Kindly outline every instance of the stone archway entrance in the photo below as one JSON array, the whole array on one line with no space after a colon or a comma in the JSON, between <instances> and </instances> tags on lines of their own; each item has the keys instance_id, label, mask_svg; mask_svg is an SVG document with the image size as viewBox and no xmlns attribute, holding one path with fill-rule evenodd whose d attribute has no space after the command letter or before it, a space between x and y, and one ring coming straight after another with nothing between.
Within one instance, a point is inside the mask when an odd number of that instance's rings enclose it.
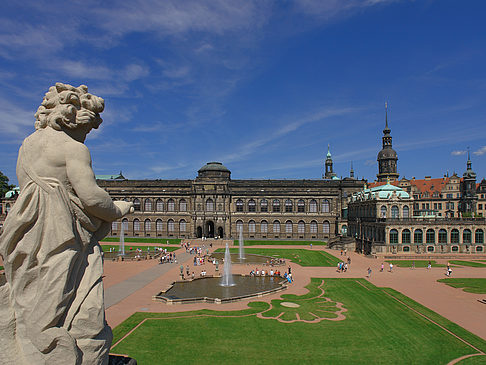
<instances>
[{"instance_id":1,"label":"stone archway entrance","mask_svg":"<svg viewBox=\"0 0 486 365\"><path fill-rule=\"evenodd\" d=\"M224 238L224 232L223 227L218 227L218 234L219 238Z\"/></svg>"},{"instance_id":2,"label":"stone archway entrance","mask_svg":"<svg viewBox=\"0 0 486 365\"><path fill-rule=\"evenodd\" d=\"M206 233L206 237L209 238L214 238L215 233L215 229L214 222L212 221L208 221L207 220L205 229Z\"/></svg>"},{"instance_id":3,"label":"stone archway entrance","mask_svg":"<svg viewBox=\"0 0 486 365\"><path fill-rule=\"evenodd\" d=\"M202 227L200 226L197 227L196 237L198 238L202 238Z\"/></svg>"}]
</instances>

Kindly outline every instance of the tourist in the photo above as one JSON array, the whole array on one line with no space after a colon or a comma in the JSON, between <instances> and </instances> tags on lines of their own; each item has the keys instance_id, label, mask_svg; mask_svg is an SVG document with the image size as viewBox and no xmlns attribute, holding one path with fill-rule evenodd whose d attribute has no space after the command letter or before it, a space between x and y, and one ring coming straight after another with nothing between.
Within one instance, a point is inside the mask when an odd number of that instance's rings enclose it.
<instances>
[{"instance_id":1,"label":"tourist","mask_svg":"<svg viewBox=\"0 0 486 365\"><path fill-rule=\"evenodd\" d=\"M195 272L192 272L192 280L194 280L195 276Z\"/></svg>"},{"instance_id":2,"label":"tourist","mask_svg":"<svg viewBox=\"0 0 486 365\"><path fill-rule=\"evenodd\" d=\"M368 273L367 277L370 278L371 278L372 269L369 267L368 266L367 273Z\"/></svg>"},{"instance_id":3,"label":"tourist","mask_svg":"<svg viewBox=\"0 0 486 365\"><path fill-rule=\"evenodd\" d=\"M186 273L188 277L190 273L189 265L187 265L186 268Z\"/></svg>"},{"instance_id":4,"label":"tourist","mask_svg":"<svg viewBox=\"0 0 486 365\"><path fill-rule=\"evenodd\" d=\"M310 249L312 249L313 245L314 244L310 243Z\"/></svg>"},{"instance_id":5,"label":"tourist","mask_svg":"<svg viewBox=\"0 0 486 365\"><path fill-rule=\"evenodd\" d=\"M292 267L288 266L288 274L291 274L291 268Z\"/></svg>"},{"instance_id":6,"label":"tourist","mask_svg":"<svg viewBox=\"0 0 486 365\"><path fill-rule=\"evenodd\" d=\"M390 262L389 267L390 268L389 271L391 273L393 269L393 264L394 263Z\"/></svg>"},{"instance_id":7,"label":"tourist","mask_svg":"<svg viewBox=\"0 0 486 365\"><path fill-rule=\"evenodd\" d=\"M431 261L429 260L428 262L427 269L431 269Z\"/></svg>"},{"instance_id":8,"label":"tourist","mask_svg":"<svg viewBox=\"0 0 486 365\"><path fill-rule=\"evenodd\" d=\"M381 266L380 272L383 272L384 270L384 264L382 261Z\"/></svg>"},{"instance_id":9,"label":"tourist","mask_svg":"<svg viewBox=\"0 0 486 365\"><path fill-rule=\"evenodd\" d=\"M340 254L342 257L343 253L343 249L342 248Z\"/></svg>"},{"instance_id":10,"label":"tourist","mask_svg":"<svg viewBox=\"0 0 486 365\"><path fill-rule=\"evenodd\" d=\"M351 258L349 257L348 256L347 261L348 265L352 264L351 263Z\"/></svg>"},{"instance_id":11,"label":"tourist","mask_svg":"<svg viewBox=\"0 0 486 365\"><path fill-rule=\"evenodd\" d=\"M415 262L413 259L411 269L415 269Z\"/></svg>"},{"instance_id":12,"label":"tourist","mask_svg":"<svg viewBox=\"0 0 486 365\"><path fill-rule=\"evenodd\" d=\"M272 268L270 271L270 276L274 276L274 272Z\"/></svg>"},{"instance_id":13,"label":"tourist","mask_svg":"<svg viewBox=\"0 0 486 365\"><path fill-rule=\"evenodd\" d=\"M347 256L347 249L345 249L344 252L344 256Z\"/></svg>"},{"instance_id":14,"label":"tourist","mask_svg":"<svg viewBox=\"0 0 486 365\"><path fill-rule=\"evenodd\" d=\"M345 262L343 271L346 272L348 268L348 264L346 263Z\"/></svg>"},{"instance_id":15,"label":"tourist","mask_svg":"<svg viewBox=\"0 0 486 365\"><path fill-rule=\"evenodd\" d=\"M449 265L446 272L446 276L450 277L452 273L452 270L450 266Z\"/></svg>"},{"instance_id":16,"label":"tourist","mask_svg":"<svg viewBox=\"0 0 486 365\"><path fill-rule=\"evenodd\" d=\"M340 268L341 262L338 262L337 267L337 272L340 272Z\"/></svg>"}]
</instances>

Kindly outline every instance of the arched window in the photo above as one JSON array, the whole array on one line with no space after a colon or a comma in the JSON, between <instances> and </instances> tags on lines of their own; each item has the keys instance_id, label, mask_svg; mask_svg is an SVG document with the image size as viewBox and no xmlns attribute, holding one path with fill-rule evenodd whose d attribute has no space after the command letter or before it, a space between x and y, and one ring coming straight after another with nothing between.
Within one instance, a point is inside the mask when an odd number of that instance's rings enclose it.
<instances>
[{"instance_id":1,"label":"arched window","mask_svg":"<svg viewBox=\"0 0 486 365\"><path fill-rule=\"evenodd\" d=\"M181 199L179 203L179 209L182 213L183 212L187 211L187 203L185 199Z\"/></svg>"},{"instance_id":2,"label":"arched window","mask_svg":"<svg viewBox=\"0 0 486 365\"><path fill-rule=\"evenodd\" d=\"M476 229L475 234L475 243L478 244L483 244L484 242L484 233L482 229Z\"/></svg>"},{"instance_id":3,"label":"arched window","mask_svg":"<svg viewBox=\"0 0 486 365\"><path fill-rule=\"evenodd\" d=\"M250 220L249 223L249 232L251 233L255 233L256 227L255 221L254 220Z\"/></svg>"},{"instance_id":4,"label":"arched window","mask_svg":"<svg viewBox=\"0 0 486 365\"><path fill-rule=\"evenodd\" d=\"M398 206L394 205L393 207L392 205L391 212L391 218L398 219L399 217L399 210Z\"/></svg>"},{"instance_id":5,"label":"arched window","mask_svg":"<svg viewBox=\"0 0 486 365\"><path fill-rule=\"evenodd\" d=\"M288 220L288 222L287 220L285 226L286 230L286 233L292 233L292 221Z\"/></svg>"},{"instance_id":6,"label":"arched window","mask_svg":"<svg viewBox=\"0 0 486 365\"><path fill-rule=\"evenodd\" d=\"M243 201L240 199L239 198L236 202L236 211L239 212L243 212Z\"/></svg>"},{"instance_id":7,"label":"arched window","mask_svg":"<svg viewBox=\"0 0 486 365\"><path fill-rule=\"evenodd\" d=\"M398 231L395 229L391 229L389 233L389 243L392 244L398 244Z\"/></svg>"},{"instance_id":8,"label":"arched window","mask_svg":"<svg viewBox=\"0 0 486 365\"><path fill-rule=\"evenodd\" d=\"M299 200L297 205L298 207L298 212L302 213L305 212L305 204L304 200L300 199L302 200Z\"/></svg>"},{"instance_id":9,"label":"arched window","mask_svg":"<svg viewBox=\"0 0 486 365\"><path fill-rule=\"evenodd\" d=\"M273 212L280 212L280 201L278 199L274 199L272 204L273 208Z\"/></svg>"},{"instance_id":10,"label":"arched window","mask_svg":"<svg viewBox=\"0 0 486 365\"><path fill-rule=\"evenodd\" d=\"M459 244L459 230L457 229L452 229L451 234L451 243Z\"/></svg>"},{"instance_id":11,"label":"arched window","mask_svg":"<svg viewBox=\"0 0 486 365\"><path fill-rule=\"evenodd\" d=\"M252 198L248 203L248 211L251 212L255 212L256 210L256 203Z\"/></svg>"},{"instance_id":12,"label":"arched window","mask_svg":"<svg viewBox=\"0 0 486 365\"><path fill-rule=\"evenodd\" d=\"M179 231L181 232L185 232L186 230L186 221L183 219L181 219L179 223Z\"/></svg>"},{"instance_id":13,"label":"arched window","mask_svg":"<svg viewBox=\"0 0 486 365\"><path fill-rule=\"evenodd\" d=\"M210 211L210 212L214 210L214 203L212 199L210 198L206 200L206 211Z\"/></svg>"},{"instance_id":14,"label":"arched window","mask_svg":"<svg viewBox=\"0 0 486 365\"><path fill-rule=\"evenodd\" d=\"M432 229L428 229L426 232L426 243L431 244L435 243L435 230Z\"/></svg>"},{"instance_id":15,"label":"arched window","mask_svg":"<svg viewBox=\"0 0 486 365\"><path fill-rule=\"evenodd\" d=\"M463 243L466 244L471 244L472 242L472 234L470 229L464 229L463 232Z\"/></svg>"},{"instance_id":16,"label":"arched window","mask_svg":"<svg viewBox=\"0 0 486 365\"><path fill-rule=\"evenodd\" d=\"M292 212L293 205L291 200L287 199L285 202L285 212Z\"/></svg>"},{"instance_id":17,"label":"arched window","mask_svg":"<svg viewBox=\"0 0 486 365\"><path fill-rule=\"evenodd\" d=\"M168 225L168 231L169 233L174 232L175 228L174 221L173 219L169 219L167 223Z\"/></svg>"},{"instance_id":18,"label":"arched window","mask_svg":"<svg viewBox=\"0 0 486 365\"><path fill-rule=\"evenodd\" d=\"M410 216L409 208L408 206L404 206L403 209L403 218L409 218Z\"/></svg>"},{"instance_id":19,"label":"arched window","mask_svg":"<svg viewBox=\"0 0 486 365\"><path fill-rule=\"evenodd\" d=\"M315 201L314 199L310 201L309 206L309 212L314 213L318 212L317 211L317 204L316 199Z\"/></svg>"},{"instance_id":20,"label":"arched window","mask_svg":"<svg viewBox=\"0 0 486 365\"><path fill-rule=\"evenodd\" d=\"M318 229L318 225L316 221L312 220L314 221L311 221L310 226L310 232L313 233L317 233Z\"/></svg>"},{"instance_id":21,"label":"arched window","mask_svg":"<svg viewBox=\"0 0 486 365\"><path fill-rule=\"evenodd\" d=\"M273 232L276 233L280 233L280 222L277 220L276 219L273 223Z\"/></svg>"},{"instance_id":22,"label":"arched window","mask_svg":"<svg viewBox=\"0 0 486 365\"><path fill-rule=\"evenodd\" d=\"M167 208L169 212L173 212L175 209L175 203L173 199L172 198L168 200Z\"/></svg>"},{"instance_id":23,"label":"arched window","mask_svg":"<svg viewBox=\"0 0 486 365\"><path fill-rule=\"evenodd\" d=\"M112 229L114 231L118 229L118 223L117 221L113 221L112 224L111 230Z\"/></svg>"},{"instance_id":24,"label":"arched window","mask_svg":"<svg viewBox=\"0 0 486 365\"><path fill-rule=\"evenodd\" d=\"M164 210L164 203L162 199L157 199L156 204L156 211L160 212Z\"/></svg>"},{"instance_id":25,"label":"arched window","mask_svg":"<svg viewBox=\"0 0 486 365\"><path fill-rule=\"evenodd\" d=\"M133 201L133 206L135 211L140 211L141 209L141 204L139 199L137 198L136 197Z\"/></svg>"},{"instance_id":26,"label":"arched window","mask_svg":"<svg viewBox=\"0 0 486 365\"><path fill-rule=\"evenodd\" d=\"M157 219L156 222L156 231L160 233L161 232L163 231L163 221L161 219Z\"/></svg>"},{"instance_id":27,"label":"arched window","mask_svg":"<svg viewBox=\"0 0 486 365\"><path fill-rule=\"evenodd\" d=\"M261 229L260 227L261 233L267 233L268 229L268 224L266 220L262 220L264 221L261 221Z\"/></svg>"},{"instance_id":28,"label":"arched window","mask_svg":"<svg viewBox=\"0 0 486 365\"><path fill-rule=\"evenodd\" d=\"M266 199L262 199L260 202L260 206L261 212L267 212L268 210L268 201Z\"/></svg>"},{"instance_id":29,"label":"arched window","mask_svg":"<svg viewBox=\"0 0 486 365\"><path fill-rule=\"evenodd\" d=\"M238 220L236 223L236 229L238 233L243 231L243 222L242 220Z\"/></svg>"},{"instance_id":30,"label":"arched window","mask_svg":"<svg viewBox=\"0 0 486 365\"><path fill-rule=\"evenodd\" d=\"M410 244L411 242L411 233L409 229L404 229L402 232L402 244Z\"/></svg>"},{"instance_id":31,"label":"arched window","mask_svg":"<svg viewBox=\"0 0 486 365\"><path fill-rule=\"evenodd\" d=\"M150 219L146 219L144 222L144 229L146 232L151 230L151 223Z\"/></svg>"},{"instance_id":32,"label":"arched window","mask_svg":"<svg viewBox=\"0 0 486 365\"><path fill-rule=\"evenodd\" d=\"M122 226L124 231L127 232L128 230L128 219L126 218L125 217L122 221Z\"/></svg>"},{"instance_id":33,"label":"arched window","mask_svg":"<svg viewBox=\"0 0 486 365\"><path fill-rule=\"evenodd\" d=\"M134 231L140 231L140 223L139 219L135 218L137 219L134 219L133 223L133 227Z\"/></svg>"},{"instance_id":34,"label":"arched window","mask_svg":"<svg viewBox=\"0 0 486 365\"><path fill-rule=\"evenodd\" d=\"M144 211L148 211L148 212L152 211L152 200L150 199L146 199L144 205Z\"/></svg>"},{"instance_id":35,"label":"arched window","mask_svg":"<svg viewBox=\"0 0 486 365\"><path fill-rule=\"evenodd\" d=\"M322 212L325 213L329 213L330 211L330 204L329 200L325 199L322 202Z\"/></svg>"},{"instance_id":36,"label":"arched window","mask_svg":"<svg viewBox=\"0 0 486 365\"><path fill-rule=\"evenodd\" d=\"M444 229L440 229L438 233L438 243L441 244L447 244L447 237L448 235L446 230Z\"/></svg>"},{"instance_id":37,"label":"arched window","mask_svg":"<svg viewBox=\"0 0 486 365\"><path fill-rule=\"evenodd\" d=\"M417 244L422 244L423 242L423 233L421 229L416 229L414 232L414 243Z\"/></svg>"},{"instance_id":38,"label":"arched window","mask_svg":"<svg viewBox=\"0 0 486 365\"><path fill-rule=\"evenodd\" d=\"M329 234L330 232L330 223L328 221L324 221L323 224L323 233L325 234Z\"/></svg>"},{"instance_id":39,"label":"arched window","mask_svg":"<svg viewBox=\"0 0 486 365\"><path fill-rule=\"evenodd\" d=\"M387 209L386 206L381 206L380 213L380 217L382 218L386 218L387 213Z\"/></svg>"},{"instance_id":40,"label":"arched window","mask_svg":"<svg viewBox=\"0 0 486 365\"><path fill-rule=\"evenodd\" d=\"M301 220L301 221L298 222L298 233L303 234L305 233L305 222Z\"/></svg>"}]
</instances>

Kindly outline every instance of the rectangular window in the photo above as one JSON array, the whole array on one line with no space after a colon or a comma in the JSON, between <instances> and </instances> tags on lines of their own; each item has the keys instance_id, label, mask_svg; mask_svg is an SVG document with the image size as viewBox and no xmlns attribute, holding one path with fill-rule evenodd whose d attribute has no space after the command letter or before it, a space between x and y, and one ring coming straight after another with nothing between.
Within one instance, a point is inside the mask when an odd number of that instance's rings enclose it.
<instances>
[{"instance_id":1,"label":"rectangular window","mask_svg":"<svg viewBox=\"0 0 486 365\"><path fill-rule=\"evenodd\" d=\"M453 198L453 194L451 193L447 193L449 194L446 194L447 199L452 199Z\"/></svg>"},{"instance_id":2,"label":"rectangular window","mask_svg":"<svg viewBox=\"0 0 486 365\"><path fill-rule=\"evenodd\" d=\"M436 203L434 203L434 209L437 210L438 208L438 204Z\"/></svg>"},{"instance_id":3,"label":"rectangular window","mask_svg":"<svg viewBox=\"0 0 486 365\"><path fill-rule=\"evenodd\" d=\"M478 204L478 210L482 210L482 204Z\"/></svg>"},{"instance_id":4,"label":"rectangular window","mask_svg":"<svg viewBox=\"0 0 486 365\"><path fill-rule=\"evenodd\" d=\"M442 203L438 203L438 209L441 210L442 208Z\"/></svg>"}]
</instances>

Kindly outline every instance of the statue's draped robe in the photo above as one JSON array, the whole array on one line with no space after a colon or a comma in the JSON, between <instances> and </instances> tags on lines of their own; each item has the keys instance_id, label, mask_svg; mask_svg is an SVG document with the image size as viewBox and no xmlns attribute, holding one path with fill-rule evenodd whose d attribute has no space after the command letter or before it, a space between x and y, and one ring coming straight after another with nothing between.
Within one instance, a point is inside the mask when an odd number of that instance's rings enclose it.
<instances>
[{"instance_id":1,"label":"statue's draped robe","mask_svg":"<svg viewBox=\"0 0 486 365\"><path fill-rule=\"evenodd\" d=\"M24 144L19 152L19 165L29 178L5 221L3 233L0 237L0 253L3 257L7 283L0 287L0 364L64 364L107 364L112 337L111 329L105 322L103 297L101 249L97 241L106 235L110 228L109 224L89 215L76 195L68 190L55 178L40 178L26 163L31 158L22 158L29 151Z\"/></svg>"}]
</instances>

